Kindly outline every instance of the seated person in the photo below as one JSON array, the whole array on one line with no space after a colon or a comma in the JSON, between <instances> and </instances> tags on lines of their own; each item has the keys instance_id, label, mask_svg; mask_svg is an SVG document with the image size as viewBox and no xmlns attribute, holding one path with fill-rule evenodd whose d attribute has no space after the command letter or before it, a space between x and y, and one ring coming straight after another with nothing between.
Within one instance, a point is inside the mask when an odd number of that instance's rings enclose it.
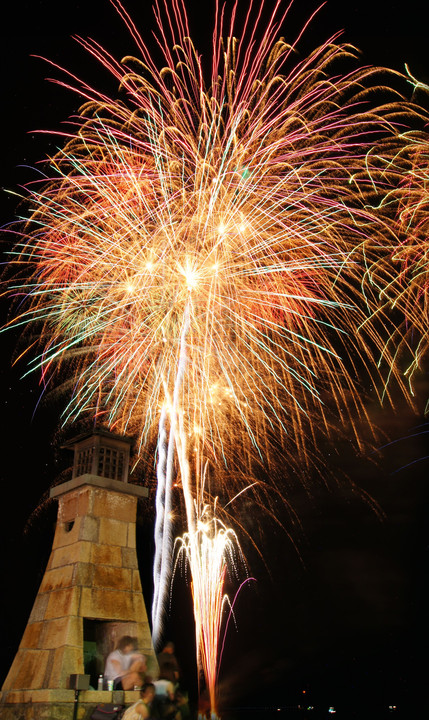
<instances>
[{"instance_id":1,"label":"seated person","mask_svg":"<svg viewBox=\"0 0 429 720\"><path fill-rule=\"evenodd\" d=\"M159 678L153 682L155 689L155 697L152 706L152 713L155 718L162 720L175 720L177 712L177 708L174 701L175 685L175 680L174 665L166 663L160 668Z\"/></svg>"},{"instance_id":2,"label":"seated person","mask_svg":"<svg viewBox=\"0 0 429 720\"><path fill-rule=\"evenodd\" d=\"M137 652L137 645L136 638L128 636L123 636L119 641L116 649L109 654L106 660L104 676L107 681L113 680L115 689L129 690L142 685L143 676L147 669L145 656Z\"/></svg>"},{"instance_id":3,"label":"seated person","mask_svg":"<svg viewBox=\"0 0 429 720\"><path fill-rule=\"evenodd\" d=\"M145 683L140 692L142 698L127 709L122 717L122 720L150 720L151 716L151 705L155 695L155 686L151 683Z\"/></svg>"},{"instance_id":4,"label":"seated person","mask_svg":"<svg viewBox=\"0 0 429 720\"><path fill-rule=\"evenodd\" d=\"M175 672L173 664L164 663L160 670L158 679L154 681L156 700L160 700L174 702L175 684Z\"/></svg>"}]
</instances>

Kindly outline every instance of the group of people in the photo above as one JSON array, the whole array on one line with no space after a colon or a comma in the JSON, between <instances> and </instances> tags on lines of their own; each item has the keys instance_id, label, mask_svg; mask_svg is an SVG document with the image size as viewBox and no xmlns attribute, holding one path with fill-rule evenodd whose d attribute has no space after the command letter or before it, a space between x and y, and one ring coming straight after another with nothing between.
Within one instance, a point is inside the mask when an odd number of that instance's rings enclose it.
<instances>
[{"instance_id":1,"label":"group of people","mask_svg":"<svg viewBox=\"0 0 429 720\"><path fill-rule=\"evenodd\" d=\"M127 709L122 717L122 720L190 720L191 716L188 701L188 697L186 693L178 688L170 695L164 696L157 694L156 682L145 682L140 692L141 698Z\"/></svg>"},{"instance_id":2,"label":"group of people","mask_svg":"<svg viewBox=\"0 0 429 720\"><path fill-rule=\"evenodd\" d=\"M104 675L106 680L113 682L114 689L129 690L139 688L141 696L139 700L127 709L123 716L123 720L189 720L191 716L189 708L187 693L180 688L179 683L180 672L178 663L174 653L174 646L173 642L168 642L158 657L159 672L157 680L148 676L145 656L138 652L136 639L129 636L123 636L119 641L116 648L107 657Z\"/></svg>"}]
</instances>

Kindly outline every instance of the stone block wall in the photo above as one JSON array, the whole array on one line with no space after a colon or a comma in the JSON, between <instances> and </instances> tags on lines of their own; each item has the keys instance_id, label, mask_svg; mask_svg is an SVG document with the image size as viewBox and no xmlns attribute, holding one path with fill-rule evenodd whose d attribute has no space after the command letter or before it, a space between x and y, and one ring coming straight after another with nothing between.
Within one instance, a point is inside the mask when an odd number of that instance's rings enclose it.
<instances>
[{"instance_id":1,"label":"stone block wall","mask_svg":"<svg viewBox=\"0 0 429 720\"><path fill-rule=\"evenodd\" d=\"M3 686L2 701L10 701L15 691L67 690L70 675L84 673L83 647L84 643L83 633L84 619L110 622L117 633L137 635L140 649L147 655L150 664L156 663L137 562L135 535L137 497L132 495L132 486L124 485L124 492L117 492L99 486L99 479L97 485L85 484L59 496L58 520L50 558L17 654ZM131 628L135 632L121 632L121 628Z\"/></svg>"}]
</instances>

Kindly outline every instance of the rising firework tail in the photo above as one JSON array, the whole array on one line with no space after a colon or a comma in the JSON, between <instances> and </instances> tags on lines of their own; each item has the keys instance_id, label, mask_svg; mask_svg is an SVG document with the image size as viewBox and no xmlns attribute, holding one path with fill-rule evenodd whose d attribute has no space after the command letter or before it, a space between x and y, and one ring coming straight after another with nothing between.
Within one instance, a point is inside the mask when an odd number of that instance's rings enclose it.
<instances>
[{"instance_id":1,"label":"rising firework tail","mask_svg":"<svg viewBox=\"0 0 429 720\"><path fill-rule=\"evenodd\" d=\"M291 46L278 36L288 11L279 0L267 20L262 21L263 2L233 3L227 10L217 2L210 67L192 44L184 0L154 4L160 67L122 4L111 0L138 47L138 56L117 61L95 41L78 38L78 42L114 76L121 90L114 100L64 70L60 84L77 92L85 101L69 132L60 133L64 147L47 163L47 180L29 184L27 207L11 262L17 276L8 291L22 304L11 326L36 326L42 350L29 364L50 384L65 375L74 378L74 390L64 412L64 424L88 415L118 432L135 433L141 453L152 444L158 447L157 541L154 624L155 638L162 635L161 619L169 589L173 548L173 476L182 492L186 530L182 542L190 561L200 656L215 707L215 685L225 569L232 530L219 524L206 535L197 508L213 506L219 492L227 499L237 494L244 474L233 471L243 462L251 475L256 464L270 464L273 445L293 447L299 463L310 463L317 434L346 423L360 444L360 426L369 422L360 380L365 374L381 394L390 392L379 357L405 392L390 335L389 308L372 289L378 251L398 244L396 225L374 202L387 191L385 168L402 150L403 122L410 111L396 93L385 103L388 81L377 68L356 68L356 51L333 37L301 60L296 54L299 37ZM217 558L216 580L208 598L196 565L207 560L204 543L223 542ZM204 464L209 463L210 493L200 480ZM202 615L212 612L217 625L205 630ZM375 146L382 161L379 169L368 160ZM381 82L382 103L373 102L376 84Z\"/></svg>"}]
</instances>

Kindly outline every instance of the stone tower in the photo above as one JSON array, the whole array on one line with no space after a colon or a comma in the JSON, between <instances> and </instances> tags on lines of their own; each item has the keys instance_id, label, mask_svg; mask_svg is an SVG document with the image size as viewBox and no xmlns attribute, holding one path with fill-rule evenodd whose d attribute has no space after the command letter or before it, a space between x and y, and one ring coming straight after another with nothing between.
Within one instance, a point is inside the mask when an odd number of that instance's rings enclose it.
<instances>
[{"instance_id":1,"label":"stone tower","mask_svg":"<svg viewBox=\"0 0 429 720\"><path fill-rule=\"evenodd\" d=\"M74 448L74 463L72 479L52 489L51 497L58 499L57 525L50 558L19 648L2 689L0 704L0 718L6 718L60 718L84 717L90 706L102 702L119 702L136 700L139 693L114 693L89 689L80 692L78 714L76 704L76 676L88 675L79 686L85 687L85 683L97 688L97 675L103 672L105 658L120 637L126 635L137 636L140 651L146 655L149 669L155 670L156 662L138 568L136 550L136 515L138 498L147 498L148 489L128 483L128 474L130 443L129 439L101 430L74 438L68 447Z\"/></svg>"}]
</instances>

